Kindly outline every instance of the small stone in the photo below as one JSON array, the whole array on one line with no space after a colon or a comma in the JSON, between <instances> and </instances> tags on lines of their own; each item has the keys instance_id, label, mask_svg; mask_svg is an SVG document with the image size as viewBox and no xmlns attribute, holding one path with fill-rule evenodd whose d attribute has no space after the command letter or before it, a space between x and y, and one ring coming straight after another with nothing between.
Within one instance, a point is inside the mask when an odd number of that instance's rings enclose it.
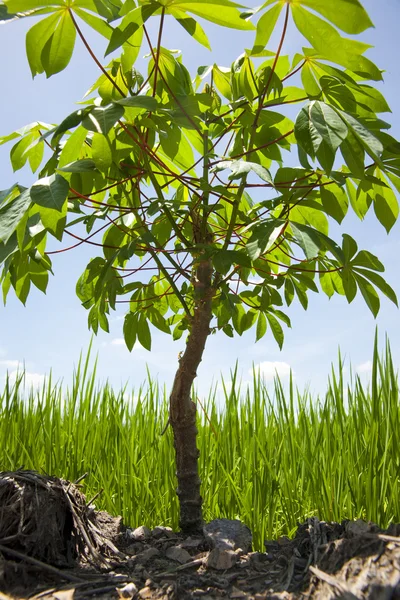
<instances>
[{"instance_id":1,"label":"small stone","mask_svg":"<svg viewBox=\"0 0 400 600\"><path fill-rule=\"evenodd\" d=\"M130 536L132 540L138 541L142 541L146 540L151 537L151 533L150 529L145 526L140 526L130 532Z\"/></svg>"},{"instance_id":2,"label":"small stone","mask_svg":"<svg viewBox=\"0 0 400 600\"><path fill-rule=\"evenodd\" d=\"M136 556L137 561L142 564L142 565L147 563L150 560L161 555L158 549L154 548L148 548Z\"/></svg>"},{"instance_id":3,"label":"small stone","mask_svg":"<svg viewBox=\"0 0 400 600\"><path fill-rule=\"evenodd\" d=\"M232 590L230 597L231 599L235 599L246 598L247 596L247 594L241 590L240 590L234 586L233 585Z\"/></svg>"},{"instance_id":4,"label":"small stone","mask_svg":"<svg viewBox=\"0 0 400 600\"><path fill-rule=\"evenodd\" d=\"M149 600L153 597L153 593L150 587L147 586L143 588L138 592L139 597L143 600Z\"/></svg>"},{"instance_id":5,"label":"small stone","mask_svg":"<svg viewBox=\"0 0 400 600\"><path fill-rule=\"evenodd\" d=\"M245 553L251 550L252 534L249 528L238 520L220 519L216 519L203 527L203 532L207 540L213 548L227 549L234 550L240 549Z\"/></svg>"},{"instance_id":6,"label":"small stone","mask_svg":"<svg viewBox=\"0 0 400 600\"><path fill-rule=\"evenodd\" d=\"M357 521L349 521L346 525L346 534L350 537L355 537L363 535L370 532L372 528L371 526L372 524L364 521L360 519L355 520Z\"/></svg>"},{"instance_id":7,"label":"small stone","mask_svg":"<svg viewBox=\"0 0 400 600\"><path fill-rule=\"evenodd\" d=\"M132 582L130 582L123 587L121 588L116 588L119 598L123 599L132 600L135 595L136 595L138 590L137 589L136 585Z\"/></svg>"},{"instance_id":8,"label":"small stone","mask_svg":"<svg viewBox=\"0 0 400 600\"><path fill-rule=\"evenodd\" d=\"M161 526L156 526L152 531L152 533L153 537L157 538L168 537L168 538L175 537L175 535L172 529L173 528Z\"/></svg>"},{"instance_id":9,"label":"small stone","mask_svg":"<svg viewBox=\"0 0 400 600\"><path fill-rule=\"evenodd\" d=\"M214 548L209 554L205 562L206 566L219 570L226 570L232 568L236 563L238 558L238 554L231 549Z\"/></svg>"},{"instance_id":10,"label":"small stone","mask_svg":"<svg viewBox=\"0 0 400 600\"><path fill-rule=\"evenodd\" d=\"M184 548L177 546L171 546L173 547L169 547L166 551L166 557L179 563L182 564L189 562L192 558L190 554Z\"/></svg>"}]
</instances>

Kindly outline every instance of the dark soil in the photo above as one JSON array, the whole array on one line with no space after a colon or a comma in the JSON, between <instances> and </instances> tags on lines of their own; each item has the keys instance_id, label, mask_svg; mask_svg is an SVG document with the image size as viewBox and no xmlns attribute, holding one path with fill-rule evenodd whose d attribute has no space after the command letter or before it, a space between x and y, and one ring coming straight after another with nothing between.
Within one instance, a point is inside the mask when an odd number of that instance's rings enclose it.
<instances>
[{"instance_id":1,"label":"dark soil","mask_svg":"<svg viewBox=\"0 0 400 600\"><path fill-rule=\"evenodd\" d=\"M151 532L144 527L133 532L122 524L121 518L95 511L87 504L79 486L53 477L45 477L30 471L19 471L11 473L0 473L0 600L19 598L34 598L64 600L131 598L135 600L238 599L311 599L326 600L336 598L347 599L400 600L400 525L393 525L385 532L373 524L361 521L336 523L326 523L314 518L299 526L294 539L282 538L266 543L266 553L236 551L233 567L220 571L206 565L211 550L204 536L188 538L165 527L158 527Z\"/></svg>"}]
</instances>

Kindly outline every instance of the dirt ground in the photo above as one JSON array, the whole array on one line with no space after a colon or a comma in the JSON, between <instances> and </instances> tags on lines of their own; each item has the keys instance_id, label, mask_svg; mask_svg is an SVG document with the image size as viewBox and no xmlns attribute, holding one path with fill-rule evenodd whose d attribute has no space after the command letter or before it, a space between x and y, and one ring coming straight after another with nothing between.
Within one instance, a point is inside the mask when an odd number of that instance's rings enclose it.
<instances>
[{"instance_id":1,"label":"dirt ground","mask_svg":"<svg viewBox=\"0 0 400 600\"><path fill-rule=\"evenodd\" d=\"M300 525L293 540L282 538L266 543L266 552L252 552L250 548L218 551L211 547L209 538L204 535L188 537L164 527L158 527L151 531L144 526L132 531L123 525L121 518L95 511L87 503L78 485L55 478L45 477L30 471L18 471L11 473L0 473L0 600L31 598L49 600L69 600L126 598L135 600L238 599L261 600L268 599L297 600L310 598L319 600L342 599L400 600L400 525L393 524L385 532L373 524L361 521L336 523L324 523L313 517Z\"/></svg>"}]
</instances>

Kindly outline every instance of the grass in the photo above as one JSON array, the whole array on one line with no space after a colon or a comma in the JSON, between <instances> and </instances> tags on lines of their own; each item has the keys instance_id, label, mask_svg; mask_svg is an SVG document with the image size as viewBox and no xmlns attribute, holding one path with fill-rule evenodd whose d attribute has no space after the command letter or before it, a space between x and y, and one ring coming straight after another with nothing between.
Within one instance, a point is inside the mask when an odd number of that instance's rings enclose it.
<instances>
[{"instance_id":1,"label":"grass","mask_svg":"<svg viewBox=\"0 0 400 600\"><path fill-rule=\"evenodd\" d=\"M230 389L222 382L225 398L224 410L218 410L214 389L206 400L198 403L200 463L206 521L218 517L239 518L253 530L255 548L262 549L264 539L293 534L298 523L313 515L325 520L364 518L385 526L400 519L400 413L398 377L395 372L388 341L382 358L375 342L371 380L366 388L357 376L351 376L351 383L345 388L342 359L332 371L324 398L312 398L308 392L298 393L291 380L288 391L276 377L272 396L260 377L255 374L252 387L241 391L236 367L232 375L232 385ZM90 349L86 358L80 358L71 389L64 390L49 378L41 390L23 397L23 374L12 384L8 379L0 396L0 470L14 470L21 466L74 480L86 472L85 491L88 498L103 490L95 505L114 514L122 514L126 523L132 526L165 524L177 528L178 508L175 494L174 461L171 429L160 435L167 418L167 393L149 376L147 384L129 396L125 389L117 393L108 385L96 387L96 362L90 374Z\"/></svg>"}]
</instances>

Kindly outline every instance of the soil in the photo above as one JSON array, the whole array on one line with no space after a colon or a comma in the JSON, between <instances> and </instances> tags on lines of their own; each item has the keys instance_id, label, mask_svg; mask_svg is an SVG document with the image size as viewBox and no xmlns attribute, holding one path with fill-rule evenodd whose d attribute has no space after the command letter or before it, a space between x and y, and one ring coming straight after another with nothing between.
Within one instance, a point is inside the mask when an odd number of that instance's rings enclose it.
<instances>
[{"instance_id":1,"label":"soil","mask_svg":"<svg viewBox=\"0 0 400 600\"><path fill-rule=\"evenodd\" d=\"M31 598L47 600L69 600L126 598L135 600L238 599L260 600L341 599L400 600L400 525L392 525L384 531L374 524L361 521L345 521L341 523L328 523L312 518L300 525L293 539L282 538L266 543L266 552L237 551L226 556L232 566L223 570L210 567L210 541L203 535L188 537L164 527L158 527L151 531L144 526L133 531L123 525L121 518L95 511L82 494L79 482L74 484L54 477L45 477L33 471L0 472L0 600Z\"/></svg>"}]
</instances>

